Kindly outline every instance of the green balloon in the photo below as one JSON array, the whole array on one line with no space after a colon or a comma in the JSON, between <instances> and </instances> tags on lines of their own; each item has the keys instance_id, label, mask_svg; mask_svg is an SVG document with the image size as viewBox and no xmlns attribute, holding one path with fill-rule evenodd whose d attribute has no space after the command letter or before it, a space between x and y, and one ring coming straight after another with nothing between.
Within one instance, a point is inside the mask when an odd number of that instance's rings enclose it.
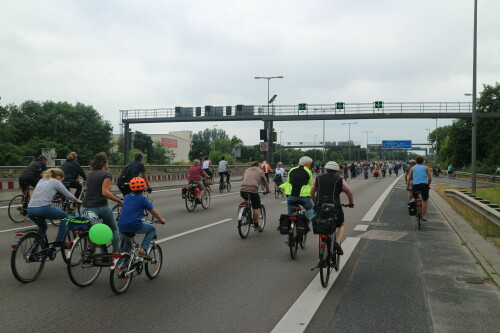
<instances>
[{"instance_id":1,"label":"green balloon","mask_svg":"<svg viewBox=\"0 0 500 333\"><path fill-rule=\"evenodd\" d=\"M110 227L104 224L95 224L90 228L89 233L89 237L92 242L99 245L107 244L112 238L113 237L113 233Z\"/></svg>"}]
</instances>

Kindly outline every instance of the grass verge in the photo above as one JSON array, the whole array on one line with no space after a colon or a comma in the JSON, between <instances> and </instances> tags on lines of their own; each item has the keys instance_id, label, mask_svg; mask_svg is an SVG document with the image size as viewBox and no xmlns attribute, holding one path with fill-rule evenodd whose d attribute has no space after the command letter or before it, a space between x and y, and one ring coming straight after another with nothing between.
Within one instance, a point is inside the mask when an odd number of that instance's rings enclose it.
<instances>
[{"instance_id":1,"label":"grass verge","mask_svg":"<svg viewBox=\"0 0 500 333\"><path fill-rule=\"evenodd\" d=\"M455 210L457 212L480 234L498 248L500 248L500 227L490 221L482 215L477 213L476 211L455 198L447 196L443 191L447 189L457 189L451 187L439 184L432 188L443 198L451 204ZM497 192L496 188L483 188L476 191L477 195L493 203L500 203L500 188ZM495 202L495 197L497 201Z\"/></svg>"}]
</instances>

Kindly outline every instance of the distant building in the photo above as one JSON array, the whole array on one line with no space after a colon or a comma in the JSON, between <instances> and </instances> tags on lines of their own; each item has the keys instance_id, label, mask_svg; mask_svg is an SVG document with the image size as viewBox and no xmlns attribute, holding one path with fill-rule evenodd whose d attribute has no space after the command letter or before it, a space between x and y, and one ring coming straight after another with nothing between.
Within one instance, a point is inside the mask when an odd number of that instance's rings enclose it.
<instances>
[{"instance_id":1,"label":"distant building","mask_svg":"<svg viewBox=\"0 0 500 333\"><path fill-rule=\"evenodd\" d=\"M153 142L160 142L165 147L172 150L175 154L173 162L185 161L189 161L188 157L191 145L192 137L192 131L174 131L167 134L151 134L143 133L148 135L152 138ZM113 151L117 151L117 147L116 144L121 136L121 134L114 134L112 139L114 143Z\"/></svg>"}]
</instances>

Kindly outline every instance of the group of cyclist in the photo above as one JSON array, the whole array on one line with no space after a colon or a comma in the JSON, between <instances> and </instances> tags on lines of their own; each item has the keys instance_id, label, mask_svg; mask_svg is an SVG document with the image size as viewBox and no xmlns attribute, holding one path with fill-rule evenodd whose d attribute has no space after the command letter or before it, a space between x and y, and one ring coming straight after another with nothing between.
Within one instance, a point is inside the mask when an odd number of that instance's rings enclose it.
<instances>
[{"instance_id":1,"label":"group of cyclist","mask_svg":"<svg viewBox=\"0 0 500 333\"><path fill-rule=\"evenodd\" d=\"M156 233L156 229L153 225L142 222L143 214L145 209L151 212L158 222L164 224L165 220L146 198L141 195L146 190L151 191L146 175L141 153L136 153L134 161L128 164L124 170L131 179L126 182L126 186L120 188L124 195L123 199L116 196L110 191L113 177L109 170L107 155L103 152L96 154L90 164L91 169L86 175L77 161L77 154L73 151L61 168L46 168L47 158L41 155L25 169L20 178L21 189L25 192L31 186L35 187L27 208L27 215L38 227L37 233L44 235L47 229L46 219L63 219L68 217L68 213L51 205L54 196L58 193L83 206L82 214L88 211L95 213L100 220L112 230L112 252L121 252L119 232L133 232L146 234L142 243L139 255L145 259L149 258L146 252L152 239ZM61 221L53 247L68 247L64 240L66 232L66 224ZM110 200L123 206L122 213L117 222L109 204ZM78 198L81 192L81 185L77 180L79 175L86 181L86 193L82 201ZM68 189L73 187L78 191L73 195ZM125 251L128 244L125 239ZM138 177L141 172L143 177Z\"/></svg>"}]
</instances>

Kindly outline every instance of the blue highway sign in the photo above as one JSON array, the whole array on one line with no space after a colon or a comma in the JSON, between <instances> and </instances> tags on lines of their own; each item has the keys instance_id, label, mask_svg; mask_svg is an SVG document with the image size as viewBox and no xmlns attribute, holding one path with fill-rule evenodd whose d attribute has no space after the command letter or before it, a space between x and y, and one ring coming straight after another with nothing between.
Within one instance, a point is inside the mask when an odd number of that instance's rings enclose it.
<instances>
[{"instance_id":1,"label":"blue highway sign","mask_svg":"<svg viewBox=\"0 0 500 333\"><path fill-rule=\"evenodd\" d=\"M412 145L412 141L410 140L383 140L382 143L382 149L411 149Z\"/></svg>"}]
</instances>

